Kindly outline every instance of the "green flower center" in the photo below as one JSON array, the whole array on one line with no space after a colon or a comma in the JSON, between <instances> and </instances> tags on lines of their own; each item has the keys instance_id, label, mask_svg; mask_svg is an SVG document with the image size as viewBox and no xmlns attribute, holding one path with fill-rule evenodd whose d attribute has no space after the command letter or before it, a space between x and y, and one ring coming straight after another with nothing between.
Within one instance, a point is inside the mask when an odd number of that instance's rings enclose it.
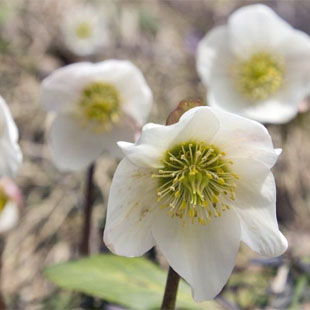
<instances>
[{"instance_id":1,"label":"green flower center","mask_svg":"<svg viewBox=\"0 0 310 310\"><path fill-rule=\"evenodd\" d=\"M2 188L0 188L0 213L2 212L5 206L9 199L9 198Z\"/></svg>"},{"instance_id":2,"label":"green flower center","mask_svg":"<svg viewBox=\"0 0 310 310\"><path fill-rule=\"evenodd\" d=\"M105 129L109 129L111 127L112 123L116 123L119 119L120 115L120 96L118 90L112 85L107 83L99 82L95 82L84 89L82 93L82 98L80 102L80 106L82 111L83 116L88 122L90 121L101 127L103 126Z\"/></svg>"},{"instance_id":3,"label":"green flower center","mask_svg":"<svg viewBox=\"0 0 310 310\"><path fill-rule=\"evenodd\" d=\"M283 68L282 62L278 59L267 53L257 53L252 56L249 60L242 62L235 66L234 70L237 77L236 81L237 87L244 96L248 99L255 101L260 100L264 100L271 96L279 89L283 82L284 73Z\"/></svg>"},{"instance_id":4,"label":"green flower center","mask_svg":"<svg viewBox=\"0 0 310 310\"><path fill-rule=\"evenodd\" d=\"M75 29L76 36L81 39L86 39L91 37L92 35L92 28L90 24L86 22L82 22L78 24Z\"/></svg>"},{"instance_id":5,"label":"green flower center","mask_svg":"<svg viewBox=\"0 0 310 310\"><path fill-rule=\"evenodd\" d=\"M221 216L222 211L230 209L229 202L235 200L235 179L239 179L237 175L231 171L230 166L234 163L230 160L226 159L226 154L220 151L212 145L208 145L202 142L188 142L176 146L169 150L162 162L164 167L152 176L158 179L158 185L157 194L162 208L168 208L171 217L177 216L182 219L185 216L189 216L194 223L196 219L200 224L204 225L214 217Z\"/></svg>"}]
</instances>

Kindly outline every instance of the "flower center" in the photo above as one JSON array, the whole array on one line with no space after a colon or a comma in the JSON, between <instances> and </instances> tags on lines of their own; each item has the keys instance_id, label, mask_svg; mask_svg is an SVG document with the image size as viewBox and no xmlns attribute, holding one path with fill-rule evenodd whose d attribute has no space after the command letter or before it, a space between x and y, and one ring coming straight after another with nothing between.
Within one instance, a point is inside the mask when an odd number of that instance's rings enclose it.
<instances>
[{"instance_id":1,"label":"flower center","mask_svg":"<svg viewBox=\"0 0 310 310\"><path fill-rule=\"evenodd\" d=\"M120 96L118 90L112 85L107 83L99 82L95 82L84 89L82 93L82 98L80 102L80 106L84 117L88 122L92 122L107 130L111 127L112 123L116 123L120 117Z\"/></svg>"},{"instance_id":2,"label":"flower center","mask_svg":"<svg viewBox=\"0 0 310 310\"><path fill-rule=\"evenodd\" d=\"M2 212L5 206L9 199L9 198L2 188L0 188L0 213Z\"/></svg>"},{"instance_id":3,"label":"flower center","mask_svg":"<svg viewBox=\"0 0 310 310\"><path fill-rule=\"evenodd\" d=\"M237 81L237 87L244 96L248 99L256 101L257 100L264 100L272 95L279 89L283 82L283 77L284 75L282 62L278 59L267 53L258 53L253 55L250 59L239 64L235 68L235 72L237 76L236 83Z\"/></svg>"},{"instance_id":4,"label":"flower center","mask_svg":"<svg viewBox=\"0 0 310 310\"><path fill-rule=\"evenodd\" d=\"M76 36L81 39L86 39L91 37L92 35L92 29L89 23L85 22L81 22L76 26L75 30Z\"/></svg>"},{"instance_id":5,"label":"flower center","mask_svg":"<svg viewBox=\"0 0 310 310\"><path fill-rule=\"evenodd\" d=\"M221 212L230 208L229 203L235 199L235 190L236 184L233 182L239 177L229 169L233 162L225 158L225 153L220 151L212 145L208 145L202 142L188 142L173 147L166 155L162 162L164 167L158 170L157 174L153 174L153 177L158 178L159 186L157 190L158 199L161 203L162 208L169 207L169 213L171 217L177 216L182 219L185 216L189 216L193 222L197 221L204 226L213 217L221 216Z\"/></svg>"}]
</instances>

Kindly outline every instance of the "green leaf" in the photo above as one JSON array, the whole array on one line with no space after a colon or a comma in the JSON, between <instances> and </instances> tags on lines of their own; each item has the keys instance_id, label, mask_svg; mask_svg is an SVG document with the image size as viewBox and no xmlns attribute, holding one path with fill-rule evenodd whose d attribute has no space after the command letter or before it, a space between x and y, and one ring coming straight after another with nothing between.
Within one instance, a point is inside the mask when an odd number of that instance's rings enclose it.
<instances>
[{"instance_id":1,"label":"green leaf","mask_svg":"<svg viewBox=\"0 0 310 310\"><path fill-rule=\"evenodd\" d=\"M110 255L97 255L91 257L52 266L45 270L46 277L58 286L62 288L76 291L104 299L112 303L118 304L133 309L157 309L160 307L163 295L167 273L145 258L128 258ZM219 309L218 305L214 302L195 303L192 298L190 287L183 281L181 281L177 298L177 307L183 309Z\"/></svg>"},{"instance_id":2,"label":"green leaf","mask_svg":"<svg viewBox=\"0 0 310 310\"><path fill-rule=\"evenodd\" d=\"M298 309L299 307L300 299L307 285L308 281L307 276L306 274L303 274L299 277L298 277L293 296L291 304L291 309Z\"/></svg>"}]
</instances>

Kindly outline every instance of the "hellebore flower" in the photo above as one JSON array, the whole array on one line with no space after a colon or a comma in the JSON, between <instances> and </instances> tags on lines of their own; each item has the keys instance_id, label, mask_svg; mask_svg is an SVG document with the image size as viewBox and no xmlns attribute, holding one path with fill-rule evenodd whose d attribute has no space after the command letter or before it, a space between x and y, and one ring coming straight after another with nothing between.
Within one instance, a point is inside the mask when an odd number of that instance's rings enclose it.
<instances>
[{"instance_id":1,"label":"hellebore flower","mask_svg":"<svg viewBox=\"0 0 310 310\"><path fill-rule=\"evenodd\" d=\"M1 235L9 231L16 226L18 222L20 217L20 213L22 205L22 196L20 191L16 184L11 180L7 178L2 178L0 181L0 233Z\"/></svg>"},{"instance_id":2,"label":"hellebore flower","mask_svg":"<svg viewBox=\"0 0 310 310\"><path fill-rule=\"evenodd\" d=\"M227 25L217 27L210 31L199 44L197 55L197 69L203 82L208 88L208 102L210 106L215 106L256 120L265 123L284 123L292 119L298 112L298 105L306 96L310 67L310 39L307 34L293 28L278 16L269 7L259 4L241 7L229 17Z\"/></svg>"},{"instance_id":3,"label":"hellebore flower","mask_svg":"<svg viewBox=\"0 0 310 310\"><path fill-rule=\"evenodd\" d=\"M108 204L104 241L113 253L125 256L140 256L157 244L171 267L191 285L195 301L200 301L214 298L222 289L233 269L240 242L244 242L259 254L269 256L280 256L287 248L287 241L279 230L276 217L276 193L274 177L270 170L277 160L281 150L274 149L271 139L265 127L254 121L215 108L205 107L195 107L183 114L178 122L169 126L150 124L144 126L140 137L136 144L121 142L119 144L126 156L120 163L113 178Z\"/></svg>"},{"instance_id":4,"label":"hellebore flower","mask_svg":"<svg viewBox=\"0 0 310 310\"><path fill-rule=\"evenodd\" d=\"M124 139L134 141L135 133L145 122L149 114L152 103L152 94L140 70L128 61L108 60L96 64L84 62L66 66L57 70L45 79L42 83L41 93L43 106L49 111L55 112L56 116L50 131L50 141L53 162L61 170L76 171L86 167L99 157L102 152L106 151L116 156L121 154L115 142Z\"/></svg>"},{"instance_id":5,"label":"hellebore flower","mask_svg":"<svg viewBox=\"0 0 310 310\"><path fill-rule=\"evenodd\" d=\"M14 176L16 173L22 161L22 154L19 147L18 142L18 130L12 117L8 107L4 100L0 95L0 141L1 155L0 172L0 176Z\"/></svg>"},{"instance_id":6,"label":"hellebore flower","mask_svg":"<svg viewBox=\"0 0 310 310\"><path fill-rule=\"evenodd\" d=\"M68 49L78 56L85 56L92 55L108 44L109 39L107 26L104 18L100 12L90 5L79 5L68 11L65 12L61 25L61 29L63 40Z\"/></svg>"}]
</instances>

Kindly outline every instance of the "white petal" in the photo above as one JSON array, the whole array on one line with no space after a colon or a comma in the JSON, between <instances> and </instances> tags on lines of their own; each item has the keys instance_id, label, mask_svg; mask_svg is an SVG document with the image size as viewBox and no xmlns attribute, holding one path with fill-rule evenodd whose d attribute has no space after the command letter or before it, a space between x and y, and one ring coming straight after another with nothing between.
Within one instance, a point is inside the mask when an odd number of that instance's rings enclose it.
<instances>
[{"instance_id":1,"label":"white petal","mask_svg":"<svg viewBox=\"0 0 310 310\"><path fill-rule=\"evenodd\" d=\"M16 203L12 201L9 201L1 212L0 217L0 234L4 233L15 227L17 225L19 218L19 209Z\"/></svg>"},{"instance_id":2,"label":"white petal","mask_svg":"<svg viewBox=\"0 0 310 310\"><path fill-rule=\"evenodd\" d=\"M309 60L310 54L310 39L309 35L303 32L298 30L294 30L278 47L279 51L284 58L285 64L285 69L288 74L286 75L286 79L290 80L290 83L297 84L304 83L310 70L310 64Z\"/></svg>"},{"instance_id":3,"label":"white petal","mask_svg":"<svg viewBox=\"0 0 310 310\"><path fill-rule=\"evenodd\" d=\"M175 124L169 126L151 123L147 123L149 124L144 125L142 129L141 134L137 142L138 145L147 144L149 144L157 148L159 148L163 150L166 149L167 145L169 145L173 139L177 136L178 132L179 125Z\"/></svg>"},{"instance_id":4,"label":"white petal","mask_svg":"<svg viewBox=\"0 0 310 310\"><path fill-rule=\"evenodd\" d=\"M102 133L101 141L103 145L103 151L104 151L115 157L119 159L123 158L123 153L117 143L120 140L132 141L132 143L135 139L135 137L136 131L130 119L124 118L118 123L114 125L110 131Z\"/></svg>"},{"instance_id":5,"label":"white petal","mask_svg":"<svg viewBox=\"0 0 310 310\"><path fill-rule=\"evenodd\" d=\"M293 99L283 96L280 98L275 97L263 102L262 102L252 106L248 106L246 109L240 110L240 114L248 117L263 123L280 124L285 123L289 121L295 117L298 112L298 104L301 100L300 97L294 98Z\"/></svg>"},{"instance_id":6,"label":"white petal","mask_svg":"<svg viewBox=\"0 0 310 310\"><path fill-rule=\"evenodd\" d=\"M149 115L151 109L153 98L152 93L143 76L142 72L134 65L131 62L122 60L107 60L93 66L93 74L94 78L103 80L114 85L121 93L122 106L123 110L137 122L141 126L145 123Z\"/></svg>"},{"instance_id":7,"label":"white petal","mask_svg":"<svg viewBox=\"0 0 310 310\"><path fill-rule=\"evenodd\" d=\"M242 7L233 13L228 20L228 29L230 37L231 49L234 51L235 55L242 59L247 57L259 49L268 50L275 48L285 37L289 35L292 30L292 27L277 15L267 6L259 4L255 4Z\"/></svg>"},{"instance_id":8,"label":"white petal","mask_svg":"<svg viewBox=\"0 0 310 310\"><path fill-rule=\"evenodd\" d=\"M141 167L150 168L158 168L162 167L161 159L163 155L160 151L153 146L148 144L134 145L136 144L121 141L117 143L119 147L129 160L137 165L137 166Z\"/></svg>"},{"instance_id":9,"label":"white petal","mask_svg":"<svg viewBox=\"0 0 310 310\"><path fill-rule=\"evenodd\" d=\"M13 142L17 142L18 138L18 130L14 121L11 114L9 109L3 98L0 95L0 108L4 117L5 127L4 125L5 129L4 134Z\"/></svg>"},{"instance_id":10,"label":"white petal","mask_svg":"<svg viewBox=\"0 0 310 310\"><path fill-rule=\"evenodd\" d=\"M227 31L226 26L215 27L215 28L206 34L206 35L199 43L197 51L197 70L203 82L207 85L212 82L212 78L217 78L223 74L223 66L228 67L227 61L229 63L232 61L229 52L229 48L228 35Z\"/></svg>"},{"instance_id":11,"label":"white petal","mask_svg":"<svg viewBox=\"0 0 310 310\"><path fill-rule=\"evenodd\" d=\"M85 168L97 159L103 150L103 145L100 140L100 135L94 134L81 125L77 119L70 115L64 115L60 114L54 121L50 130L50 143L52 154L52 158L55 164L60 170L67 171L77 171Z\"/></svg>"},{"instance_id":12,"label":"white petal","mask_svg":"<svg viewBox=\"0 0 310 310\"><path fill-rule=\"evenodd\" d=\"M118 144L122 151L127 157L129 159L138 166L143 167L147 167L158 168L162 167L161 160L167 150L172 142L177 136L182 126L176 124L168 126L151 123L147 123L142 129L141 135L135 144L121 141Z\"/></svg>"},{"instance_id":13,"label":"white petal","mask_svg":"<svg viewBox=\"0 0 310 310\"><path fill-rule=\"evenodd\" d=\"M219 109L214 109L214 113L215 113L220 122L220 128L212 142L222 151L226 152L228 158L243 157L255 159L261 161L270 168L274 165L279 155L274 148L271 137L264 126L257 122Z\"/></svg>"},{"instance_id":14,"label":"white petal","mask_svg":"<svg viewBox=\"0 0 310 310\"><path fill-rule=\"evenodd\" d=\"M152 174L151 170L138 168L125 158L120 163L114 175L109 197L107 213L107 217L104 235L104 240L106 244L113 253L126 256L141 256L154 245L154 240L151 233L151 223L153 219L153 208L157 206L157 202L156 189L157 185L156 181L152 179Z\"/></svg>"},{"instance_id":15,"label":"white petal","mask_svg":"<svg viewBox=\"0 0 310 310\"><path fill-rule=\"evenodd\" d=\"M181 220L177 219L171 219L166 210L159 210L158 214L154 220L152 227L153 236L157 244L171 267L191 285L195 301L201 301L214 298L221 290L225 284L233 269L240 242L240 224L238 218L233 210L226 211L221 217L214 219L205 226L198 224L193 224L189 221L183 225Z\"/></svg>"},{"instance_id":16,"label":"white petal","mask_svg":"<svg viewBox=\"0 0 310 310\"><path fill-rule=\"evenodd\" d=\"M286 250L288 245L286 239L279 230L276 215L276 193L275 182L272 173L269 173L260 186L253 184L253 180L242 180L242 184L236 192L237 201L236 202L236 210L241 220L241 237L244 242L258 254L272 257L282 255ZM256 170L260 169L252 165L245 168ZM259 172L257 170L257 179L260 179ZM254 183L259 183L256 179Z\"/></svg>"},{"instance_id":17,"label":"white petal","mask_svg":"<svg viewBox=\"0 0 310 310\"><path fill-rule=\"evenodd\" d=\"M219 106L228 110L234 109L238 110L239 107L247 104L236 90L232 74L232 68L235 62L235 57L230 51L228 31L226 26L220 26L209 32L199 44L197 55L197 69L203 81L208 88L208 97L207 101L210 106Z\"/></svg>"},{"instance_id":18,"label":"white petal","mask_svg":"<svg viewBox=\"0 0 310 310\"><path fill-rule=\"evenodd\" d=\"M234 204L236 211L240 217L241 221L242 240L250 247L259 254L269 256L277 256L282 254L287 248L287 242L279 230L276 217L276 190L273 176L269 168L262 163L253 159L235 158L233 168L234 172L238 174L239 178L235 191L236 195L236 200Z\"/></svg>"},{"instance_id":19,"label":"white petal","mask_svg":"<svg viewBox=\"0 0 310 310\"><path fill-rule=\"evenodd\" d=\"M41 85L41 101L44 107L49 111L54 111L59 112L68 110L72 108L78 101L82 90L88 82L89 78L89 72L91 71L93 64L86 62L82 62L65 66L56 70L50 75L44 79Z\"/></svg>"},{"instance_id":20,"label":"white petal","mask_svg":"<svg viewBox=\"0 0 310 310\"><path fill-rule=\"evenodd\" d=\"M209 106L213 107L217 107L234 113L241 114L243 110L249 106L249 102L243 97L241 93L237 91L234 78L231 71L231 67L222 64L222 69L217 69L211 78L207 94L207 101Z\"/></svg>"},{"instance_id":21,"label":"white petal","mask_svg":"<svg viewBox=\"0 0 310 310\"><path fill-rule=\"evenodd\" d=\"M270 172L270 168L269 168L261 162L250 158L234 158L234 163L231 170L239 176L239 179L235 181L236 185L235 191L236 195L236 200L235 205L238 207L244 207L244 208L253 206L258 207L269 207L275 203L275 198L276 192L274 187L269 188L270 190L265 189L265 191L262 191L263 186L269 176Z\"/></svg>"},{"instance_id":22,"label":"white petal","mask_svg":"<svg viewBox=\"0 0 310 310\"><path fill-rule=\"evenodd\" d=\"M191 141L199 141L208 143L211 142L214 136L217 132L219 128L219 121L212 109L208 107L204 106L193 108L188 111L182 115L179 121L180 127L183 126L180 131L174 142L174 144Z\"/></svg>"},{"instance_id":23,"label":"white petal","mask_svg":"<svg viewBox=\"0 0 310 310\"><path fill-rule=\"evenodd\" d=\"M267 100L262 102L252 103L247 102L236 90L231 83L233 81L227 78L223 78L213 83L213 88L208 91L208 102L210 106L215 107L241 115L263 123L279 124L287 122L296 116L298 110L297 108L298 104L305 95L304 87L299 85L294 85L295 88L291 87L286 90L282 90Z\"/></svg>"},{"instance_id":24,"label":"white petal","mask_svg":"<svg viewBox=\"0 0 310 310\"><path fill-rule=\"evenodd\" d=\"M279 54L283 56L284 66L284 84L281 91L275 99L284 103L287 105L291 104L295 109L295 114L299 103L304 99L309 91L309 84L310 61L309 62L310 54L310 38L307 34L297 30L295 30L278 46Z\"/></svg>"},{"instance_id":25,"label":"white petal","mask_svg":"<svg viewBox=\"0 0 310 310\"><path fill-rule=\"evenodd\" d=\"M0 175L14 176L16 173L22 161L22 154L19 147L18 142L18 131L14 121L8 108L3 98L0 95L0 119L1 123L0 134L0 145L1 153L0 157L1 161L0 168Z\"/></svg>"},{"instance_id":26,"label":"white petal","mask_svg":"<svg viewBox=\"0 0 310 310\"><path fill-rule=\"evenodd\" d=\"M170 143L172 143L178 134L180 126L176 124L169 126L167 126L149 123L144 126L142 130L141 134L136 144L132 144L124 142L117 142L122 151L127 157L131 161L138 166L142 167L151 168L149 167L158 168L162 166L161 160L169 147Z\"/></svg>"},{"instance_id":27,"label":"white petal","mask_svg":"<svg viewBox=\"0 0 310 310\"><path fill-rule=\"evenodd\" d=\"M141 135L139 139L135 145L119 144L128 159L138 166L158 168L162 166L161 160L163 159L167 151L174 146L184 142L199 141L209 143L219 128L219 121L215 115L209 107L198 107L190 110L183 114L178 123L168 126L152 124L148 124L143 127Z\"/></svg>"},{"instance_id":28,"label":"white petal","mask_svg":"<svg viewBox=\"0 0 310 310\"><path fill-rule=\"evenodd\" d=\"M133 140L133 130L125 124L121 126L112 128L109 132L97 133L93 132L90 128L82 125L80 121L70 114L59 114L53 122L50 133L50 137L52 156L54 163L60 170L67 171L77 171L85 168L97 159L104 150L115 155L121 155L116 144L119 139L126 139Z\"/></svg>"}]
</instances>

